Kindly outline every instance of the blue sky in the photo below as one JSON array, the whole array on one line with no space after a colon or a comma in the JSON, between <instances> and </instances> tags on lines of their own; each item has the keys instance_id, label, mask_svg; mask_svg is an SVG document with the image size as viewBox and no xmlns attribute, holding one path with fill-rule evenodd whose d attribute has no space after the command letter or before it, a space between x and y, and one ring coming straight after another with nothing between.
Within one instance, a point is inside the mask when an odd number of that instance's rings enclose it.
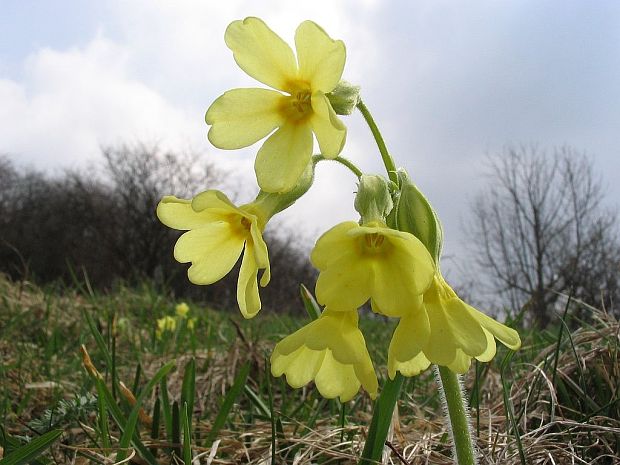
<instances>
[{"instance_id":1,"label":"blue sky","mask_svg":"<svg viewBox=\"0 0 620 465\"><path fill-rule=\"evenodd\" d=\"M15 162L52 170L89 164L98 158L99 146L137 140L156 141L179 150L196 150L223 166L238 170L240 183L253 185L252 158L258 147L228 153L209 146L203 118L205 110L216 97L229 88L257 85L235 65L222 37L229 21L251 15L260 16L290 44L298 22L313 18L333 37L343 39L348 49L344 78L362 86L363 96L376 119L398 164L407 168L437 208L445 225L448 255L461 257L462 228L471 200L484 184L484 156L500 152L508 144L537 144L541 147L571 146L592 156L608 187L610 204L620 199L620 187L615 178L620 171L620 1L530 1L338 1L316 0L310 2L229 0L225 2L184 0L174 2L145 0L87 2L81 1L0 0L0 153L7 153ZM351 205L355 182L346 172L332 166L318 170L316 186L282 221L303 226L309 245L325 229L342 220L355 219ZM381 170L374 145L358 114L344 119L350 131L344 154L369 172Z\"/></svg>"}]
</instances>

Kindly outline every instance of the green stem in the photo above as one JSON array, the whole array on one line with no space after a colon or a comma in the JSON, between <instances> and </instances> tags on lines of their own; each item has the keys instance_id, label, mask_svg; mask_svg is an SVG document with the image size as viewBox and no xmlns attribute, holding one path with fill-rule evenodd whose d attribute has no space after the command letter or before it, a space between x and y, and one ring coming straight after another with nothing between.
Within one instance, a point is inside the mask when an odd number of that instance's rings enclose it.
<instances>
[{"instance_id":1,"label":"green stem","mask_svg":"<svg viewBox=\"0 0 620 465\"><path fill-rule=\"evenodd\" d=\"M324 157L324 156L319 154L313 156L313 163L317 163L320 161L334 161L339 163L347 168L354 174L359 178L363 175L363 172L353 163L349 160L343 157L329 158Z\"/></svg>"},{"instance_id":2,"label":"green stem","mask_svg":"<svg viewBox=\"0 0 620 465\"><path fill-rule=\"evenodd\" d=\"M476 465L477 463L473 441L472 440L466 403L463 394L459 380L457 375L448 368L440 365L437 369L442 385L453 437L455 454L455 462L459 465Z\"/></svg>"},{"instance_id":3,"label":"green stem","mask_svg":"<svg viewBox=\"0 0 620 465\"><path fill-rule=\"evenodd\" d=\"M396 167L393 159L388 151L383 138L373 118L368 109L361 99L358 102L357 107L362 114L374 137L390 180L397 184L398 180L396 172Z\"/></svg>"},{"instance_id":4,"label":"green stem","mask_svg":"<svg viewBox=\"0 0 620 465\"><path fill-rule=\"evenodd\" d=\"M391 423L393 412L400 394L401 389L405 378L399 372L393 380L388 379L382 389L379 397L376 402L368 433L367 438L359 465L368 465L380 463L387 436Z\"/></svg>"}]
</instances>

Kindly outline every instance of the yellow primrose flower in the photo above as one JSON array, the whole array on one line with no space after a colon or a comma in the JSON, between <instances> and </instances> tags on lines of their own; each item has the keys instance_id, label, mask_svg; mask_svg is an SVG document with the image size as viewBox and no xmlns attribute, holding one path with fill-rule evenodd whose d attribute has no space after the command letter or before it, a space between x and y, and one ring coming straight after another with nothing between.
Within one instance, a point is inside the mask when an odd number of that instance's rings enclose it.
<instances>
[{"instance_id":1,"label":"yellow primrose flower","mask_svg":"<svg viewBox=\"0 0 620 465\"><path fill-rule=\"evenodd\" d=\"M433 260L424 245L412 234L391 229L379 222L373 222L361 226L354 221L340 223L328 231L319 238L311 254L311 261L320 272L316 285L316 295L319 302L331 308L358 308L370 299L374 311L389 316L400 316L410 311L412 305L422 305L422 295L430 286L435 270Z\"/></svg>"},{"instance_id":2,"label":"yellow primrose flower","mask_svg":"<svg viewBox=\"0 0 620 465\"><path fill-rule=\"evenodd\" d=\"M187 328L189 331L193 331L195 329L195 325L197 321L197 318L189 318L187 321Z\"/></svg>"},{"instance_id":3,"label":"yellow primrose flower","mask_svg":"<svg viewBox=\"0 0 620 465\"><path fill-rule=\"evenodd\" d=\"M179 238L174 249L174 258L181 263L193 263L188 270L189 280L196 284L211 284L221 279L231 270L243 252L243 257L239 274L237 290L237 299L241 312L246 319L256 315L261 307L257 279L259 268L264 270L260 282L261 286L266 286L270 279L270 271L267 247L262 237L266 219L262 217L260 211L249 204L237 207L220 191L210 190L198 195L191 200L179 199L173 196L167 196L162 199L157 208L157 215L160 221L171 228L188 231Z\"/></svg>"},{"instance_id":4,"label":"yellow primrose flower","mask_svg":"<svg viewBox=\"0 0 620 465\"><path fill-rule=\"evenodd\" d=\"M297 61L291 48L260 19L250 17L231 23L225 33L225 42L232 51L236 62L246 73L263 83L282 92L261 88L232 89L216 99L206 113L206 123L211 126L208 136L214 146L224 149L236 149L249 146L272 133L258 152L255 164L256 175L261 189L267 192L285 192L293 188L311 158L313 147L313 132L316 137L322 154L328 158L336 158L341 151L346 137L346 128L338 118L325 94L333 90L341 79L346 55L344 42L331 39L324 30L312 21L300 23L295 35Z\"/></svg>"},{"instance_id":5,"label":"yellow primrose flower","mask_svg":"<svg viewBox=\"0 0 620 465\"><path fill-rule=\"evenodd\" d=\"M157 339L161 339L164 332L171 332L175 331L176 327L176 321L174 317L168 316L164 316L163 318L157 319L157 324L156 335Z\"/></svg>"},{"instance_id":6,"label":"yellow primrose flower","mask_svg":"<svg viewBox=\"0 0 620 465\"><path fill-rule=\"evenodd\" d=\"M294 388L299 388L313 380L322 396L326 398L339 397L342 403L353 398L362 386L374 400L378 390L378 381L362 334L358 327L358 311L333 311L326 309L320 317L279 342L275 347L271 359L271 370L273 375L277 377L285 374L288 384Z\"/></svg>"},{"instance_id":7,"label":"yellow primrose flower","mask_svg":"<svg viewBox=\"0 0 620 465\"><path fill-rule=\"evenodd\" d=\"M182 302L175 307L175 314L181 318L186 318L187 314L188 313L190 309L186 302Z\"/></svg>"},{"instance_id":8,"label":"yellow primrose flower","mask_svg":"<svg viewBox=\"0 0 620 465\"><path fill-rule=\"evenodd\" d=\"M491 361L496 352L495 338L512 350L516 350L522 345L517 331L507 327L462 301L438 273L433 279L433 283L423 297L424 303L423 307L414 309L402 317L395 331L389 347L388 360L388 371L390 378L394 378L397 370L406 376L416 375L428 367L431 363L446 366L456 373L464 373L469 369L472 357L483 362Z\"/></svg>"}]
</instances>

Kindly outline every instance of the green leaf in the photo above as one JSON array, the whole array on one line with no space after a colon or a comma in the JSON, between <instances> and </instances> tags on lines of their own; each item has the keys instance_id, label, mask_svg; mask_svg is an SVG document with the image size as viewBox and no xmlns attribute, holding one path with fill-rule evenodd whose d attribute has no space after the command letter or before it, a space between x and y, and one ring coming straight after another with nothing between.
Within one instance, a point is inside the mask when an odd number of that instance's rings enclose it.
<instances>
[{"instance_id":1,"label":"green leaf","mask_svg":"<svg viewBox=\"0 0 620 465\"><path fill-rule=\"evenodd\" d=\"M307 288L304 284L300 284L300 292L303 303L306 310L311 320L315 320L319 318L322 312L321 308L310 291Z\"/></svg>"},{"instance_id":2,"label":"green leaf","mask_svg":"<svg viewBox=\"0 0 620 465\"><path fill-rule=\"evenodd\" d=\"M232 386L226 395L214 422L211 430L204 441L204 447L210 447L217 436L220 430L224 425L236 399L243 390L249 373L250 367L249 363L245 363L240 370L236 377Z\"/></svg>"},{"instance_id":3,"label":"green leaf","mask_svg":"<svg viewBox=\"0 0 620 465\"><path fill-rule=\"evenodd\" d=\"M124 460L126 452L125 451L129 446L135 433L141 407L146 397L154 387L175 365L175 361L170 361L161 367L152 379L147 384L138 397L131 411L121 437L119 445L121 449L117 455L116 462Z\"/></svg>"},{"instance_id":4,"label":"green leaf","mask_svg":"<svg viewBox=\"0 0 620 465\"><path fill-rule=\"evenodd\" d=\"M52 430L34 439L11 453L0 461L0 465L19 465L32 463L32 460L41 454L47 449L60 437L64 430Z\"/></svg>"}]
</instances>

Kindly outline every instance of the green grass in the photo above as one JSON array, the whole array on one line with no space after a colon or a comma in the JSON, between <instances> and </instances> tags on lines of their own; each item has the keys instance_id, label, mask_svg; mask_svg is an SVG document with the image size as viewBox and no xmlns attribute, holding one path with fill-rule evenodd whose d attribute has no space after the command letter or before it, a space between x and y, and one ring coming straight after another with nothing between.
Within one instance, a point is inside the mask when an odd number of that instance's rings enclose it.
<instances>
[{"instance_id":1,"label":"green grass","mask_svg":"<svg viewBox=\"0 0 620 465\"><path fill-rule=\"evenodd\" d=\"M237 311L219 312L191 302L187 318L175 317L176 301L145 284L137 289L122 287L106 294L56 287L42 289L28 283L12 283L0 277L0 443L7 461L18 449L39 456L28 456L32 463L112 463L131 456L139 463L207 463L211 454L220 463L294 463L355 463L360 454L372 411L372 401L363 393L346 405L322 399L312 387L294 391L281 378L275 379L268 375L267 361L274 342L310 321L301 299L297 316L276 315L267 308L254 320L244 320ZM589 322L575 320L570 308L546 331L521 331L524 347L514 354L498 346L498 354L492 363L473 365L465 379L472 407L472 424L484 463L615 463L620 451L620 365L618 361L618 321L591 308ZM450 463L451 450L433 377L430 371L405 381L390 445L410 463ZM382 381L385 376L386 351L394 326L381 318L360 318L361 326ZM176 328L157 334L157 319L169 316L175 318ZM188 326L189 318L196 318L193 329ZM393 452L392 463L402 463Z\"/></svg>"}]
</instances>

